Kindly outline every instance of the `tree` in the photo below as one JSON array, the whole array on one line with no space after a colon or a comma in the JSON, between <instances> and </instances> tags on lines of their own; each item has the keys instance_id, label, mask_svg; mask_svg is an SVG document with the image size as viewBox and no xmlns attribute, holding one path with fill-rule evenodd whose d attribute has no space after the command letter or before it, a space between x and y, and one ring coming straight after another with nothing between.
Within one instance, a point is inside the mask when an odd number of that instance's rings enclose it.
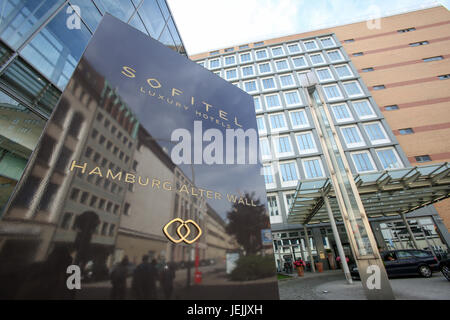
<instances>
[{"instance_id":1,"label":"tree","mask_svg":"<svg viewBox=\"0 0 450 320\"><path fill-rule=\"evenodd\" d=\"M256 253L262 249L261 230L264 229L269 228L269 218L266 212L266 207L261 203L259 199L256 199L254 194L245 193L244 197L247 198L248 204L253 200L254 206L246 205L238 201L234 203L231 211L229 211L227 215L229 222L227 226L227 232L234 235L239 244L245 249L245 255L251 255Z\"/></svg>"}]
</instances>

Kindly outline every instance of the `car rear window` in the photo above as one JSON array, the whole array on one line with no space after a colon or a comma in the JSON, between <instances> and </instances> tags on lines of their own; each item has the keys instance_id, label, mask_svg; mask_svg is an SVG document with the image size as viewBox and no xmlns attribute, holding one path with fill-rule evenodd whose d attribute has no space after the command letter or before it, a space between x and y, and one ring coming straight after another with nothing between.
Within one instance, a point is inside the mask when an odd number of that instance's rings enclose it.
<instances>
[{"instance_id":1,"label":"car rear window","mask_svg":"<svg viewBox=\"0 0 450 320\"><path fill-rule=\"evenodd\" d=\"M425 251L411 251L411 253L415 256L420 258L422 257L426 257L430 256L430 253L429 253Z\"/></svg>"}]
</instances>

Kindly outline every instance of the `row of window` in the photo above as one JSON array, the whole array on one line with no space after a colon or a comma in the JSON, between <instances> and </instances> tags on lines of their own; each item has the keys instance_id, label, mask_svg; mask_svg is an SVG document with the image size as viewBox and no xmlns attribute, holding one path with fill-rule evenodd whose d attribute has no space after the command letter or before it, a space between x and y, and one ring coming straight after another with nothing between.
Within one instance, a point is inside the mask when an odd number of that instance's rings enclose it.
<instances>
[{"instance_id":1,"label":"row of window","mask_svg":"<svg viewBox=\"0 0 450 320\"><path fill-rule=\"evenodd\" d=\"M425 62L439 61L444 59L444 57L442 56L432 56L434 57L423 58L422 61ZM410 44L410 46L414 46L412 47L428 44L428 42L426 41L423 41L419 42ZM371 72L375 70L374 67L367 67L362 69L363 72ZM363 51L358 53L354 53L353 56L360 56L364 55Z\"/></svg>"},{"instance_id":2,"label":"row of window","mask_svg":"<svg viewBox=\"0 0 450 320\"><path fill-rule=\"evenodd\" d=\"M82 191L77 188L72 188L70 195L71 200L92 208L102 210L116 215L119 213L120 205L116 204L112 201L99 197L86 191Z\"/></svg>"},{"instance_id":3,"label":"row of window","mask_svg":"<svg viewBox=\"0 0 450 320\"><path fill-rule=\"evenodd\" d=\"M327 63L325 58L322 52L316 52L303 55L293 56L274 61L278 71L288 69L290 64L294 68L303 68L309 65L318 65ZM220 57L208 60L208 66L207 66L205 61L196 62L204 67L211 69L217 69L221 67L233 66L237 64L237 58L234 56L227 56L223 57L223 63L221 63L221 59ZM243 53L238 56L241 64L250 63L254 61L264 60L269 58L266 49L262 49L255 52L255 57L253 58L250 52ZM342 61L345 59L339 48L334 50L326 51L326 56L331 63ZM307 56L310 59L306 59ZM264 72L270 72L269 70Z\"/></svg>"},{"instance_id":4,"label":"row of window","mask_svg":"<svg viewBox=\"0 0 450 320\"><path fill-rule=\"evenodd\" d=\"M116 224L105 222L100 222L100 223L97 227L94 232L94 234L99 234L105 236L114 236ZM75 223L74 225L75 219L74 220L75 215L71 212L65 212L61 221L60 227L63 229L68 230L70 229L75 230Z\"/></svg>"},{"instance_id":5,"label":"row of window","mask_svg":"<svg viewBox=\"0 0 450 320\"><path fill-rule=\"evenodd\" d=\"M276 188L275 178L274 177L277 172L279 175L282 187L291 187L296 186L301 177L297 165L297 160L290 160L288 161L282 161L275 164L271 163L263 165L263 173L266 186L267 189L271 189ZM368 150L363 150L361 151L350 153L350 157L357 173L377 172L377 168L371 154ZM312 157L310 158L301 158L300 161L302 166L303 172L302 176L306 179L326 178L322 161L320 157ZM402 168L403 165L397 153L393 147L377 149L374 150L383 169L393 169Z\"/></svg>"},{"instance_id":6,"label":"row of window","mask_svg":"<svg viewBox=\"0 0 450 320\"><path fill-rule=\"evenodd\" d=\"M352 122L356 120L353 114L350 110L348 103L331 104L330 107L336 123L341 123ZM365 120L378 117L377 116L368 100L350 101L353 109L360 120ZM310 126L306 112L307 111L303 108L291 111L289 111L290 122L292 129L306 128ZM289 129L284 112L269 114L268 117L271 132L281 131ZM280 100L277 95L277 94L264 96L266 100L266 109L269 111L278 108L274 107L273 98ZM262 134L267 133L265 122L263 116L258 116L257 119L258 131ZM255 107L256 111L262 111L260 100L260 97L254 97ZM296 91L284 93L287 101L290 96L287 94L296 94L298 100L298 92Z\"/></svg>"},{"instance_id":7,"label":"row of window","mask_svg":"<svg viewBox=\"0 0 450 320\"><path fill-rule=\"evenodd\" d=\"M389 143L391 142L385 130L379 121L361 124L365 132L372 145L379 145ZM347 126L341 126L339 129L344 139L344 142L347 148L356 148L365 147L366 144L357 125L351 125ZM295 134L295 138L300 155L309 154L318 152L318 150L315 137L311 131L301 132ZM273 136L272 139L275 150L274 151L276 158L289 156L293 156L295 154L291 143L290 135ZM270 116L270 124L274 132L280 131L285 128L287 129L283 114L275 114ZM260 146L262 159L272 159L272 154L268 138L262 138L260 141Z\"/></svg>"},{"instance_id":8,"label":"row of window","mask_svg":"<svg viewBox=\"0 0 450 320\"><path fill-rule=\"evenodd\" d=\"M108 118L104 117L104 116L100 111L97 115L97 121L103 124L105 128L109 130L112 134L116 136L118 141L122 141L123 145L131 149L133 145L133 141L129 140L126 135L125 133L124 133L113 124L112 125ZM98 131L94 129L94 133ZM95 139L94 135L93 138Z\"/></svg>"},{"instance_id":9,"label":"row of window","mask_svg":"<svg viewBox=\"0 0 450 320\"><path fill-rule=\"evenodd\" d=\"M215 74L227 80L236 80L240 78L244 79L272 73L270 63L265 63L257 64L258 74L255 69L257 67L253 65L242 66L238 68L227 69L223 71L216 71ZM354 74L348 64L341 64L328 67L319 68L315 69L315 72L319 81L324 82L336 81L338 79L345 79L354 77ZM282 86L294 85L294 83L291 72L280 76L279 75ZM279 71L292 71L287 66L286 60L281 60L286 68L277 67ZM298 72L299 76L311 70ZM290 77L292 79L282 79ZM289 81L285 83L284 81Z\"/></svg>"},{"instance_id":10,"label":"row of window","mask_svg":"<svg viewBox=\"0 0 450 320\"><path fill-rule=\"evenodd\" d=\"M287 53L294 54L299 52L306 51L320 50L320 48L317 41L313 39L285 44L287 46L279 45L273 47L267 48L270 50L273 57L285 55L287 51ZM322 48L328 48L336 46L335 40L331 37L318 38ZM240 45L239 50L249 49L249 46L247 45ZM220 50L216 50L210 53L210 55L215 55L220 54ZM234 51L234 48L228 48L223 50L226 53ZM253 47L257 47L263 45L263 42L259 43L255 43Z\"/></svg>"},{"instance_id":11,"label":"row of window","mask_svg":"<svg viewBox=\"0 0 450 320\"><path fill-rule=\"evenodd\" d=\"M258 96L254 96L254 104L256 112L263 112L262 102L266 103L264 108L268 111L275 110L283 108L283 103L281 97L284 97L284 105L289 108L303 105L303 102L298 90L294 90L290 91L284 91L280 93L265 94L262 97ZM376 115L368 99L351 101L353 108L360 119L366 119L376 117ZM336 122L345 122L354 120L354 118L349 110L347 103L343 102L330 105L334 111ZM351 81L342 84L347 95L352 98L363 96L364 94L357 81ZM339 100L344 98L337 83L323 87L328 101Z\"/></svg>"},{"instance_id":12,"label":"row of window","mask_svg":"<svg viewBox=\"0 0 450 320\"><path fill-rule=\"evenodd\" d=\"M87 175L87 181L106 191L110 192L114 194L121 194L123 189L122 187L109 179L101 177L98 175L93 174L91 175ZM104 168L109 168L113 172L123 172L122 168L116 165L110 161L106 158L101 156L98 152L94 152L91 147L87 147L85 154L85 156L95 162L99 167ZM86 175L80 170L76 173L80 179L83 179ZM130 184L129 187L132 186L134 184Z\"/></svg>"}]
</instances>

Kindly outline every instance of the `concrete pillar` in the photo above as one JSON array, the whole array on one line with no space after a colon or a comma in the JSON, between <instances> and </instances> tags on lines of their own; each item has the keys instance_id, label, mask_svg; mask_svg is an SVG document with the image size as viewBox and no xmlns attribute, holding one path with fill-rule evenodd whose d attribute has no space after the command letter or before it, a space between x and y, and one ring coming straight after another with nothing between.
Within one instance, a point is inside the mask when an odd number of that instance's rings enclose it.
<instances>
[{"instance_id":1,"label":"concrete pillar","mask_svg":"<svg viewBox=\"0 0 450 320\"><path fill-rule=\"evenodd\" d=\"M323 196L324 201L326 206L329 218L338 251L341 261L344 273L345 276L348 283L349 284L353 284L352 279L346 259L346 258L342 245L339 234L331 208L328 197L327 196Z\"/></svg>"},{"instance_id":2,"label":"concrete pillar","mask_svg":"<svg viewBox=\"0 0 450 320\"><path fill-rule=\"evenodd\" d=\"M315 272L315 265L311 250L309 238L306 226L305 224L303 227L305 235L305 241L307 245L308 254L309 254L311 261L311 266L312 272Z\"/></svg>"}]
</instances>

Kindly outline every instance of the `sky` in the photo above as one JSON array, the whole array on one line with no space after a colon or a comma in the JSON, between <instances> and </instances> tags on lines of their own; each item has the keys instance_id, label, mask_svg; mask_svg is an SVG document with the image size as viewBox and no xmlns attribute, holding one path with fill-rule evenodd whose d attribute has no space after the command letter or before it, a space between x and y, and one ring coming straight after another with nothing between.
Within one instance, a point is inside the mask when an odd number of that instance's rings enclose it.
<instances>
[{"instance_id":1,"label":"sky","mask_svg":"<svg viewBox=\"0 0 450 320\"><path fill-rule=\"evenodd\" d=\"M440 3L450 9L450 0L188 0L167 0L186 48L189 55L277 37L320 29L326 27L347 24L429 7Z\"/></svg>"}]
</instances>

